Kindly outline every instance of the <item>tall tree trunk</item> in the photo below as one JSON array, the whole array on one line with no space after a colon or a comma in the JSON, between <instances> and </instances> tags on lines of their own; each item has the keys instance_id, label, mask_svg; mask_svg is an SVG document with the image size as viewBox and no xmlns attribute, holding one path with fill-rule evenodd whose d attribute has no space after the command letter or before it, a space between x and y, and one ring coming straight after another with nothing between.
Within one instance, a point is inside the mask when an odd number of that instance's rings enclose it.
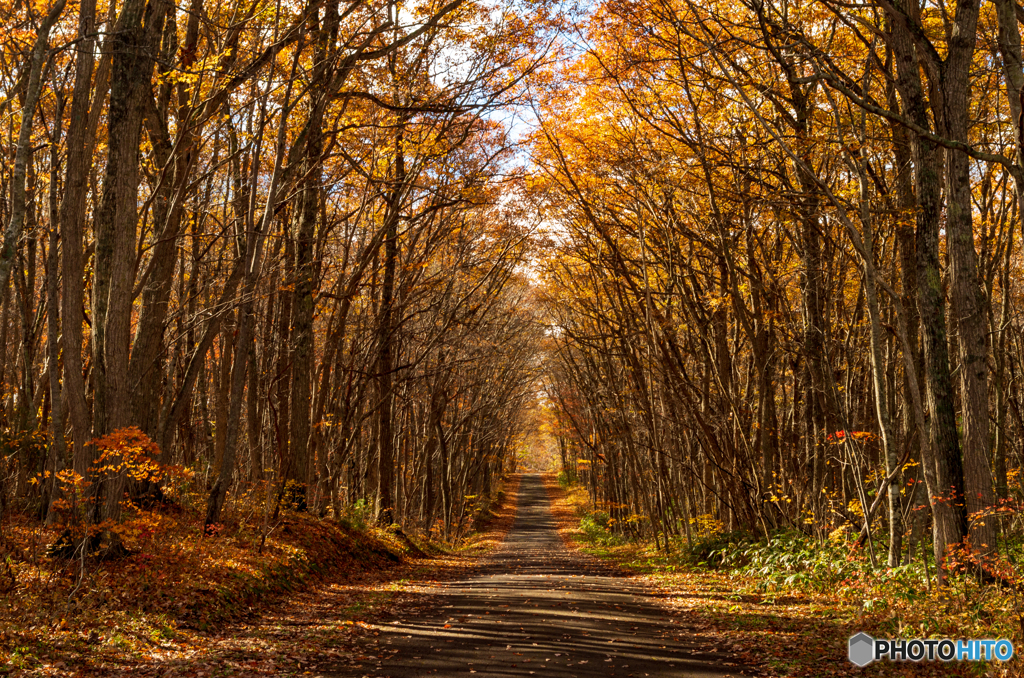
<instances>
[{"instance_id":1,"label":"tall tree trunk","mask_svg":"<svg viewBox=\"0 0 1024 678\"><path fill-rule=\"evenodd\" d=\"M49 247L46 270L47 310L47 357L51 406L49 431L50 441L45 469L50 474L46 480L46 492L44 496L43 513L47 523L52 523L55 517L52 507L58 491L56 474L65 462L66 447L62 387L60 377L60 313L58 204L57 193L59 182L59 143L63 122L64 98L58 98L51 143L48 201L49 233Z\"/></svg>"},{"instance_id":2,"label":"tall tree trunk","mask_svg":"<svg viewBox=\"0 0 1024 678\"><path fill-rule=\"evenodd\" d=\"M918 307L923 334L924 377L927 407L930 417L929 445L922 446L932 454L922 457L933 515L933 544L941 584L945 576L944 561L949 547L960 544L967 533L966 513L963 508L963 470L954 404L954 395L949 359L944 297L939 256L939 241L942 210L943 157L941 148L925 136L914 133L911 141L915 170L914 182L918 205L916 223ZM924 97L917 52L908 28L902 22L904 17L891 17L891 31L897 74L897 84L907 117L926 130L931 124ZM913 21L917 18L916 4L904 2L900 6Z\"/></svg>"},{"instance_id":3,"label":"tall tree trunk","mask_svg":"<svg viewBox=\"0 0 1024 678\"><path fill-rule=\"evenodd\" d=\"M883 341L877 291L877 271L874 260L874 238L870 204L870 187L866 163L858 156L856 160L858 169L863 243L864 291L869 317L869 335L872 381L874 388L876 417L879 429L887 476L894 477L898 470L899 460L895 445L883 354ZM891 481L887 490L887 515L890 532L888 555L888 566L893 567L899 566L902 546L902 527L899 483Z\"/></svg>"},{"instance_id":4,"label":"tall tree trunk","mask_svg":"<svg viewBox=\"0 0 1024 678\"><path fill-rule=\"evenodd\" d=\"M998 22L998 43L1001 56L1011 117L1015 122L1016 140L1014 158L1015 166L1011 172L1014 182L1018 220L1024 235L1024 114L1024 60L1021 35L1016 15L1017 4L1012 0L994 0ZM995 457L996 490L999 497L1005 499L1008 495L1008 487L1006 465L1006 444L1005 407L1007 386L1004 382L1000 371L1000 408L997 415L997 426L998 442ZM1003 277L1004 297L1003 318L1007 317L1011 280L1007 270ZM1011 234L1007 248L1007 268L1013 249L1013 238ZM1001 348L1005 341L1006 329L999 332Z\"/></svg>"},{"instance_id":5,"label":"tall tree trunk","mask_svg":"<svg viewBox=\"0 0 1024 678\"><path fill-rule=\"evenodd\" d=\"M395 466L395 457L393 423L395 414L393 385L395 328L394 323L394 291L398 246L397 228L404 175L404 159L401 153L401 134L396 145L398 152L395 163L396 171L395 186L391 192L386 214L387 226L384 244L385 250L378 335L377 376L378 404L377 468L378 484L377 491L378 507L377 522L382 525L389 525L394 522L393 489Z\"/></svg>"},{"instance_id":6,"label":"tall tree trunk","mask_svg":"<svg viewBox=\"0 0 1024 678\"><path fill-rule=\"evenodd\" d=\"M295 243L295 279L292 304L290 367L292 376L289 398L291 430L287 479L293 482L292 495L297 503L305 505L310 472L309 445L311 422L310 400L312 387L314 291L315 285L314 240L320 189L320 123L311 121L312 126L306 157L304 189L300 195L295 217L297 224ZM319 105L314 105L314 112L320 109Z\"/></svg>"},{"instance_id":7,"label":"tall tree trunk","mask_svg":"<svg viewBox=\"0 0 1024 678\"><path fill-rule=\"evenodd\" d=\"M321 199L321 156L323 152L323 121L328 85L338 25L337 2L332 0L325 7L323 29L318 25L316 14L311 19L311 29L318 38L314 51L316 68L311 79L312 87L310 113L305 127L308 131L304 156L304 185L299 202L295 243L295 280L293 304L292 373L290 400L290 417L292 428L290 443L291 468L290 479L297 483L304 504L311 473L310 453L312 373L314 360L313 320L314 316L314 296L319 268L315 259L316 222Z\"/></svg>"},{"instance_id":8,"label":"tall tree trunk","mask_svg":"<svg viewBox=\"0 0 1024 678\"><path fill-rule=\"evenodd\" d=\"M67 139L67 161L60 212L63 281L61 310L64 387L72 433L74 471L84 478L92 465L93 447L86 445L90 435L90 426L82 359L84 315L83 311L85 267L83 241L86 194L92 144L88 142L90 95L95 49L95 0L82 0L79 13L78 48L76 52L75 77Z\"/></svg>"},{"instance_id":9,"label":"tall tree trunk","mask_svg":"<svg viewBox=\"0 0 1024 678\"><path fill-rule=\"evenodd\" d=\"M150 93L156 50L168 9L168 0L155 0L151 5L142 0L127 0L120 12L111 38L112 62L110 102L108 112L108 158L103 181L103 194L97 216L96 265L94 278L93 355L94 392L93 435L103 435L128 426L132 417L128 368L130 352L134 271L138 213L138 192L140 180L139 152L145 103ZM108 478L103 514L106 519L119 518L126 476L123 470Z\"/></svg>"},{"instance_id":10,"label":"tall tree trunk","mask_svg":"<svg viewBox=\"0 0 1024 678\"><path fill-rule=\"evenodd\" d=\"M989 325L986 310L989 300L979 277L974 241L970 167L970 159L963 151L946 148L945 153L946 226L952 308L956 321L960 366L960 377L964 451L964 491L968 517L990 508L995 503L990 463L991 442L989 392ZM979 0L958 3L954 28L948 41L946 58L940 67L934 69L939 75L938 89L942 96L933 97L932 105L940 133L951 140L969 144L971 73L974 57L979 9ZM974 520L969 529L971 546L977 553L990 554L996 549L996 520L991 518Z\"/></svg>"}]
</instances>

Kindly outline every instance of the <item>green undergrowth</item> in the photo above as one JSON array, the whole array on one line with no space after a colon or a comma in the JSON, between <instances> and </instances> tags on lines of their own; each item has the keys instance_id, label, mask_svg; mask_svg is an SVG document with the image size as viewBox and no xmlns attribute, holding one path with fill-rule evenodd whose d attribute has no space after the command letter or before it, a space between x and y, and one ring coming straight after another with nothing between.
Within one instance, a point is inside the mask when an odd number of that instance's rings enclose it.
<instances>
[{"instance_id":1,"label":"green undergrowth","mask_svg":"<svg viewBox=\"0 0 1024 678\"><path fill-rule=\"evenodd\" d=\"M877 566L872 566L867 548L857 544L852 533L840 529L821 541L796 531L777 532L771 539L692 526L691 539L672 538L669 544L630 540L615 531L605 512L588 505L585 493L569 487L565 495L580 521L574 537L584 551L643 575L669 590L678 604L688 607L718 631L737 634L748 646L759 648L752 658L777 675L810 676L823 675L822 662L832 655L827 673L842 675L945 675L1024 676L1024 661L1016 657L1011 662L934 664L882 663L858 670L846 660L846 640L859 630L881 638L1010 638L1019 654L1024 650L1024 603L1020 586L1006 585L1021 581L1015 562L1024 562L1024 544L1010 542L1001 549L1002 571L1010 575L1001 583L981 582L974 569L959 568L942 590L936 585L934 564L920 556L930 551L930 544L920 544L913 561L895 568L885 567L884 546L875 543Z\"/></svg>"},{"instance_id":2,"label":"green undergrowth","mask_svg":"<svg viewBox=\"0 0 1024 678\"><path fill-rule=\"evenodd\" d=\"M581 517L580 522L580 528L588 542L597 546L606 547L622 546L626 543L626 539L610 530L611 517L607 511L592 511Z\"/></svg>"}]
</instances>

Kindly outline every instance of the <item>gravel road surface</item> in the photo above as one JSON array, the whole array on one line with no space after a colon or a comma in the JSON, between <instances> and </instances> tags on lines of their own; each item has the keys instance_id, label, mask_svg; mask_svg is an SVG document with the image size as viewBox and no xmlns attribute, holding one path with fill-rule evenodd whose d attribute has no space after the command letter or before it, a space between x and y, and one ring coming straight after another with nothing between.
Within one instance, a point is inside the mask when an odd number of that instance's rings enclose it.
<instances>
[{"instance_id":1,"label":"gravel road surface","mask_svg":"<svg viewBox=\"0 0 1024 678\"><path fill-rule=\"evenodd\" d=\"M416 676L470 676L488 678L530 675L586 678L611 676L660 677L709 677L752 675L751 669L738 666L729 654L699 647L687 640L686 621L659 603L660 594L586 556L567 550L558 534L541 477L527 474L520 484L518 514L505 542L469 578L436 586L428 607L372 624L379 633L365 649L366 660L335 675L405 678Z\"/></svg>"}]
</instances>

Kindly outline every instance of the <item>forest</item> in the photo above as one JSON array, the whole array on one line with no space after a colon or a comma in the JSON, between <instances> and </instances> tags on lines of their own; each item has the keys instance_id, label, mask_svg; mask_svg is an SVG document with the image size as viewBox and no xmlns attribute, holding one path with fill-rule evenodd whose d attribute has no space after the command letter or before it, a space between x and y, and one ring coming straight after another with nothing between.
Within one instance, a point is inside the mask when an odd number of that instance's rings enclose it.
<instances>
[{"instance_id":1,"label":"forest","mask_svg":"<svg viewBox=\"0 0 1024 678\"><path fill-rule=\"evenodd\" d=\"M557 408L562 465L581 476L597 502L607 502L618 521L633 513L646 517L642 530L656 539L686 535L698 515L763 537L785 526L820 535L842 528L857 532L874 562L895 567L914 558L929 526L933 561L941 583L951 558L971 561L994 578L1018 512L1021 432L1019 291L1020 189L1024 189L1021 44L1017 6L888 5L851 9L826 2L718 7L651 3L598 9L587 34L593 45L569 70L573 94L553 93L541 120L536 154L541 206L565 231L543 269L558 350L548 380Z\"/></svg>"},{"instance_id":2,"label":"forest","mask_svg":"<svg viewBox=\"0 0 1024 678\"><path fill-rule=\"evenodd\" d=\"M1022 483L1024 419L1024 254L1024 8L1014 0L605 0L579 4L549 0L9 0L0 6L0 224L0 630L4 662L32 671L46 661L33 647L91 609L117 608L117 587L155 562L180 564L176 579L149 582L168 597L153 608L170 615L174 590L200 571L216 582L238 562L287 568L294 544L283 537L341 539L335 525L394 549L459 548L486 522L517 472L554 463L589 546L623 561L643 551L649 568L742 572L772 590L812 590L863 603L858 619L1024 641ZM897 604L897 589L930 601L928 624ZM18 630L19 608L31 610L38 627ZM219 548L227 555L215 571L199 566Z\"/></svg>"}]
</instances>

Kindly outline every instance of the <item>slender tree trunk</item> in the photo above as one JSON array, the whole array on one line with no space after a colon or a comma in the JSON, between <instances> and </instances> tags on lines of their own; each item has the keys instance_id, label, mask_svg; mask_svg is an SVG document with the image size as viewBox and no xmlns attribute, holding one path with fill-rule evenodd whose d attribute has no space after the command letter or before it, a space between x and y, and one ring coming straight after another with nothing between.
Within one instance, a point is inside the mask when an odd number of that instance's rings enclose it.
<instances>
[{"instance_id":1,"label":"slender tree trunk","mask_svg":"<svg viewBox=\"0 0 1024 678\"><path fill-rule=\"evenodd\" d=\"M395 466L394 431L394 396L393 385L395 328L394 317L395 278L398 254L398 226L405 181L405 165L402 120L396 133L393 183L389 196L385 215L386 225L384 245L385 250L378 335L377 378L379 402L378 423L378 454L377 463L378 485L378 524L389 525L394 522L394 502L393 489Z\"/></svg>"},{"instance_id":2,"label":"slender tree trunk","mask_svg":"<svg viewBox=\"0 0 1024 678\"><path fill-rule=\"evenodd\" d=\"M991 441L989 395L989 325L986 311L989 301L979 278L973 228L970 159L961 150L945 149L946 234L950 273L950 294L957 327L963 428L964 490L968 517L990 508L995 503L990 463ZM969 143L971 79L970 72L973 67L979 7L978 0L958 4L955 20L956 26L948 42L948 55L939 70L941 97L932 103L940 133L952 140ZM970 544L977 553L990 554L996 549L996 519L977 519L970 526Z\"/></svg>"},{"instance_id":3,"label":"slender tree trunk","mask_svg":"<svg viewBox=\"0 0 1024 678\"><path fill-rule=\"evenodd\" d=\"M83 239L86 194L92 144L88 143L90 91L94 63L95 37L95 0L82 0L79 13L78 47L76 51L75 76L67 139L67 161L60 212L63 281L61 310L64 387L72 432L74 469L80 476L85 477L92 463L93 449L85 444L91 435L82 360L84 315L83 310L85 269Z\"/></svg>"},{"instance_id":4,"label":"slender tree trunk","mask_svg":"<svg viewBox=\"0 0 1024 678\"><path fill-rule=\"evenodd\" d=\"M899 460L895 446L883 355L883 341L877 291L877 270L874 262L873 231L870 209L870 186L866 167L862 159L858 157L856 162L859 176L860 191L861 219L863 231L864 261L864 292L869 313L870 358L876 415L879 428L887 476L893 476L897 471ZM899 483L890 481L887 492L887 505L890 534L888 554L888 566L893 567L899 566L902 547L902 526Z\"/></svg>"},{"instance_id":5,"label":"slender tree trunk","mask_svg":"<svg viewBox=\"0 0 1024 678\"><path fill-rule=\"evenodd\" d=\"M57 194L59 167L58 144L63 123L64 99L59 97L51 142L49 182L49 246L46 276L47 300L47 342L49 386L51 404L49 429L50 441L45 471L49 473L46 483L46 492L44 496L43 513L48 524L56 518L52 509L53 502L57 497L58 487L56 481L56 474L64 463L66 451L63 398L60 376L60 328L59 243Z\"/></svg>"},{"instance_id":6,"label":"slender tree trunk","mask_svg":"<svg viewBox=\"0 0 1024 678\"><path fill-rule=\"evenodd\" d=\"M312 387L314 293L315 284L314 239L320 191L319 157L320 153L321 125L320 121L313 121L306 158L305 187L299 198L300 205L296 215L298 225L295 241L295 281L292 305L291 391L289 395L291 432L290 439L290 458L288 480L293 481L296 499L305 505L308 484L310 479L309 444L311 425L311 412L310 403ZM314 110L320 110L319 105L314 105Z\"/></svg>"},{"instance_id":7,"label":"slender tree trunk","mask_svg":"<svg viewBox=\"0 0 1024 678\"><path fill-rule=\"evenodd\" d=\"M994 0L998 21L998 44L1002 59L1011 116L1016 123L1015 131L1017 136L1014 155L1015 167L1011 173L1014 180L1017 214L1017 218L1024 234L1024 114L1024 61L1021 36L1016 16L1016 3L1011 0ZM1003 382L1002 365L999 373L1000 399L997 426L998 437L995 458L995 482L997 495L1004 500L1008 495L1008 487L1006 463L1006 445L1005 408L1007 385ZM1004 292L1003 317L1007 317L1011 280L1008 269L1013 247L1012 234L1007 245L1007 268L1003 277ZM999 330L1001 356L1007 330ZM1013 96L1014 91L1018 93L1017 97Z\"/></svg>"},{"instance_id":8,"label":"slender tree trunk","mask_svg":"<svg viewBox=\"0 0 1024 678\"><path fill-rule=\"evenodd\" d=\"M915 171L914 182L918 205L916 226L918 307L923 333L924 380L930 428L928 449L932 454L923 457L926 479L935 478L927 487L933 514L934 549L941 584L945 576L944 562L948 548L961 543L967 532L966 513L963 508L963 471L954 405L954 392L950 370L944 298L939 255L939 241L942 206L943 159L941 149L924 135L914 134L911 141ZM916 51L910 33L897 18L891 21L892 42L897 70L897 84L907 117L928 130L931 124L926 107ZM918 16L913 6L904 4L912 17Z\"/></svg>"}]
</instances>

